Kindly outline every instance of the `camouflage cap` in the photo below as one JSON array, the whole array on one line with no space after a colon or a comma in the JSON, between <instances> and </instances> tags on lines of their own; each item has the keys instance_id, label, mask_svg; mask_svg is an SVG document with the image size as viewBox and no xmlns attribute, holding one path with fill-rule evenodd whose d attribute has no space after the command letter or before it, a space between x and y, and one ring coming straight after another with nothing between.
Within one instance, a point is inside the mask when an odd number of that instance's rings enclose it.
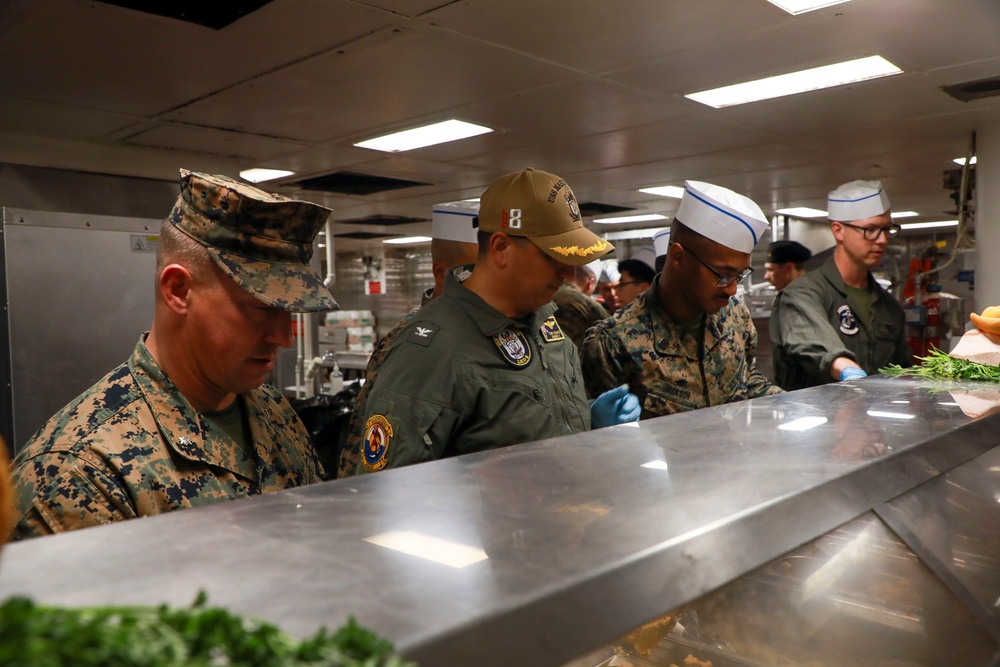
<instances>
[{"instance_id":1,"label":"camouflage cap","mask_svg":"<svg viewBox=\"0 0 1000 667\"><path fill-rule=\"evenodd\" d=\"M339 306L310 262L313 252L313 241L332 211L319 205L268 193L225 176L200 173L182 169L180 173L180 194L168 220L187 235L204 245L215 262L237 285L271 307L293 312L309 312L337 310Z\"/></svg>"},{"instance_id":2,"label":"camouflage cap","mask_svg":"<svg viewBox=\"0 0 1000 667\"><path fill-rule=\"evenodd\" d=\"M561 263L576 266L584 265L614 250L614 246L584 227L576 198L566 181L555 175L530 168L500 177L487 187L481 196L478 220L479 228L487 232L504 232L510 235L527 237L544 252Z\"/></svg>"}]
</instances>

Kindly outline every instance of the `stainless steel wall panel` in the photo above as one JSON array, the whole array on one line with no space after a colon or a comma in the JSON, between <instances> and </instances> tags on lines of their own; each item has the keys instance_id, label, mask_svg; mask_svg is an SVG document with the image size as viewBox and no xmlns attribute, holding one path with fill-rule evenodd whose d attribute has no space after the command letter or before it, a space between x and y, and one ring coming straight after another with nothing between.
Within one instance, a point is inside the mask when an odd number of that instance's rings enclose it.
<instances>
[{"instance_id":1,"label":"stainless steel wall panel","mask_svg":"<svg viewBox=\"0 0 1000 667\"><path fill-rule=\"evenodd\" d=\"M3 239L11 376L11 421L3 425L4 436L16 451L55 412L119 364L127 360L141 333L149 328L153 316L155 260L155 242L161 221L157 220L54 213L3 208Z\"/></svg>"}]
</instances>

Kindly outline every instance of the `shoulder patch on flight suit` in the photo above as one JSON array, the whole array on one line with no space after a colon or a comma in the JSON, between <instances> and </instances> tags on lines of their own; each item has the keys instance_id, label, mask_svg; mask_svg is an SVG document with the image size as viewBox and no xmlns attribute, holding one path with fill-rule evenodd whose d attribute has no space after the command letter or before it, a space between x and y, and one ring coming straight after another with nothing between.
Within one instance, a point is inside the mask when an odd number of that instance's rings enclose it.
<instances>
[{"instance_id":1,"label":"shoulder patch on flight suit","mask_svg":"<svg viewBox=\"0 0 1000 667\"><path fill-rule=\"evenodd\" d=\"M387 463L387 455L393 432L392 427L386 417L380 414L375 414L366 421L365 431L362 449L363 463L366 469L371 472L381 470Z\"/></svg>"},{"instance_id":2,"label":"shoulder patch on flight suit","mask_svg":"<svg viewBox=\"0 0 1000 667\"><path fill-rule=\"evenodd\" d=\"M441 326L428 322L418 322L407 338L408 341L424 346L428 346L436 333L440 330Z\"/></svg>"},{"instance_id":3,"label":"shoulder patch on flight suit","mask_svg":"<svg viewBox=\"0 0 1000 667\"><path fill-rule=\"evenodd\" d=\"M530 345L524 334L514 327L507 327L494 336L493 340L503 358L510 364L516 368L525 368L530 364L532 357Z\"/></svg>"},{"instance_id":4,"label":"shoulder patch on flight suit","mask_svg":"<svg viewBox=\"0 0 1000 667\"><path fill-rule=\"evenodd\" d=\"M548 343L565 340L565 336L554 316L550 316L541 324L540 332L544 340Z\"/></svg>"},{"instance_id":5,"label":"shoulder patch on flight suit","mask_svg":"<svg viewBox=\"0 0 1000 667\"><path fill-rule=\"evenodd\" d=\"M837 310L839 321L839 327L841 332L846 335L854 335L858 333L858 325L852 310L849 305L843 304Z\"/></svg>"}]
</instances>

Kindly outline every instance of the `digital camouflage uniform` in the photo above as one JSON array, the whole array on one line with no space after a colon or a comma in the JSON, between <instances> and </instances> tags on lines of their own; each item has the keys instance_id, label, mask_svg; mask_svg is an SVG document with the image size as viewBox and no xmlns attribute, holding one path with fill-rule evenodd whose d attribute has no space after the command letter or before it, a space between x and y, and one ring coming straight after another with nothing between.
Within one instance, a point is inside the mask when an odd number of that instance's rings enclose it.
<instances>
[{"instance_id":1,"label":"digital camouflage uniform","mask_svg":"<svg viewBox=\"0 0 1000 667\"><path fill-rule=\"evenodd\" d=\"M571 339L578 350L582 348L583 341L587 330L597 322L610 316L606 310L594 299L584 294L574 284L566 283L553 295L553 301L559 309L554 313L557 320L564 333Z\"/></svg>"},{"instance_id":2,"label":"digital camouflage uniform","mask_svg":"<svg viewBox=\"0 0 1000 667\"><path fill-rule=\"evenodd\" d=\"M848 298L848 290L832 257L821 267L797 279L777 295L771 313L771 330L774 347L775 382L788 391L833 382L830 371L833 361L840 356L851 357L867 374L874 374L889 363L907 367L912 364L911 355L905 336L903 309L895 299L879 285L869 272L868 289L874 296L871 309L873 328L869 327L867 318L858 318L859 307Z\"/></svg>"},{"instance_id":3,"label":"digital camouflage uniform","mask_svg":"<svg viewBox=\"0 0 1000 667\"><path fill-rule=\"evenodd\" d=\"M232 438L204 419L179 392L140 340L128 362L115 369L46 422L15 459L12 477L16 490L17 538L39 536L280 490L321 481L318 459L303 426L286 399L266 384L238 397L243 402L255 455L253 461Z\"/></svg>"},{"instance_id":4,"label":"digital camouflage uniform","mask_svg":"<svg viewBox=\"0 0 1000 667\"><path fill-rule=\"evenodd\" d=\"M589 430L590 416L576 349L551 317L556 307L550 303L523 320L514 320L496 310L448 274L442 295L424 306L396 337L368 397L364 412L365 434L359 473L505 446Z\"/></svg>"},{"instance_id":5,"label":"digital camouflage uniform","mask_svg":"<svg viewBox=\"0 0 1000 667\"><path fill-rule=\"evenodd\" d=\"M734 298L716 314L705 314L703 345L699 350L695 336L670 318L660 303L655 283L631 304L593 327L588 334L583 347L582 362L588 395L594 396L626 383L642 403L642 419L718 405L782 392L757 370L755 357L757 342L757 333L746 305Z\"/></svg>"}]
</instances>

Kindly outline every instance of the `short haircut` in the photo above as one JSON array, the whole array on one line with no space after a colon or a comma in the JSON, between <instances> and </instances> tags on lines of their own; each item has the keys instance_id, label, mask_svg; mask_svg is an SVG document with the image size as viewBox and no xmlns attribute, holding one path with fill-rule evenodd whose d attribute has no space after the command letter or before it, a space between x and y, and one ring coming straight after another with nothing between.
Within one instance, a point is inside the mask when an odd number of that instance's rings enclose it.
<instances>
[{"instance_id":1,"label":"short haircut","mask_svg":"<svg viewBox=\"0 0 1000 667\"><path fill-rule=\"evenodd\" d=\"M206 247L183 232L170 222L164 221L161 227L156 250L156 279L158 285L159 277L165 267L174 263L184 265L195 280L202 280L211 269L212 260Z\"/></svg>"},{"instance_id":2,"label":"short haircut","mask_svg":"<svg viewBox=\"0 0 1000 667\"><path fill-rule=\"evenodd\" d=\"M488 232L477 228L478 258L484 258L489 250L490 240L494 234L500 232ZM528 238L514 235L508 235L508 238L517 245L521 245L532 242Z\"/></svg>"},{"instance_id":3,"label":"short haircut","mask_svg":"<svg viewBox=\"0 0 1000 667\"><path fill-rule=\"evenodd\" d=\"M646 263L636 259L628 259L618 262L618 268L619 272L626 272L638 281L652 284L656 272L653 268L649 267Z\"/></svg>"}]
</instances>

